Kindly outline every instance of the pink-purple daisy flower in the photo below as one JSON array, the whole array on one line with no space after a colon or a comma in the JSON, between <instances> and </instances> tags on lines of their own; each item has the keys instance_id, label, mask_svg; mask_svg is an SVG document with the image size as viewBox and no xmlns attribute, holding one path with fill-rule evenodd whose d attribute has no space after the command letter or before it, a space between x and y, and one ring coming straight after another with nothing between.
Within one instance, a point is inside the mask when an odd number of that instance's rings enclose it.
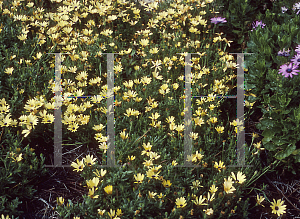
<instances>
[{"instance_id":1,"label":"pink-purple daisy flower","mask_svg":"<svg viewBox=\"0 0 300 219\"><path fill-rule=\"evenodd\" d=\"M214 17L216 18L211 18L211 22L215 24L222 23L226 23L227 22L225 18L219 17Z\"/></svg>"},{"instance_id":2,"label":"pink-purple daisy flower","mask_svg":"<svg viewBox=\"0 0 300 219\"><path fill-rule=\"evenodd\" d=\"M257 30L255 29L259 26L261 26L261 28L265 28L263 27L267 25L261 22L263 21L256 21L252 23L253 29ZM252 29L251 31L253 31Z\"/></svg>"},{"instance_id":3,"label":"pink-purple daisy flower","mask_svg":"<svg viewBox=\"0 0 300 219\"><path fill-rule=\"evenodd\" d=\"M300 65L300 54L296 54L293 58L293 59L290 60L296 65Z\"/></svg>"},{"instance_id":4,"label":"pink-purple daisy flower","mask_svg":"<svg viewBox=\"0 0 300 219\"><path fill-rule=\"evenodd\" d=\"M289 63L289 65L285 64L280 66L279 74L281 73L283 76L288 77L290 76L292 79L293 75L299 75L295 72L299 72L299 70L295 70L298 68L298 65L294 65L293 63Z\"/></svg>"},{"instance_id":5,"label":"pink-purple daisy flower","mask_svg":"<svg viewBox=\"0 0 300 219\"><path fill-rule=\"evenodd\" d=\"M295 50L296 53L299 54L300 54L300 46L299 44Z\"/></svg>"},{"instance_id":6,"label":"pink-purple daisy flower","mask_svg":"<svg viewBox=\"0 0 300 219\"><path fill-rule=\"evenodd\" d=\"M292 10L295 11L297 9L298 10L296 14L298 15L300 11L300 2L296 3L293 5L293 6Z\"/></svg>"}]
</instances>

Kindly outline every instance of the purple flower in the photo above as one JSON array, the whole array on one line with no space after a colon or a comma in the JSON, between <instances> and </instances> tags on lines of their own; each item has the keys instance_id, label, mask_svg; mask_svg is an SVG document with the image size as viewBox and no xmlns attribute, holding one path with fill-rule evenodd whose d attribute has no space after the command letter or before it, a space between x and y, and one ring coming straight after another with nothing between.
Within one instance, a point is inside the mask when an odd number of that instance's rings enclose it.
<instances>
[{"instance_id":1,"label":"purple flower","mask_svg":"<svg viewBox=\"0 0 300 219\"><path fill-rule=\"evenodd\" d=\"M261 28L265 28L263 27L267 25L261 22L263 21L257 21L252 23L253 29L257 30L255 29L259 26L261 26ZM253 31L252 29L251 31Z\"/></svg>"},{"instance_id":2,"label":"purple flower","mask_svg":"<svg viewBox=\"0 0 300 219\"><path fill-rule=\"evenodd\" d=\"M289 54L290 50L289 49L286 51L285 52L285 47L283 50L278 52L278 56L283 56L287 57L291 54Z\"/></svg>"},{"instance_id":3,"label":"purple flower","mask_svg":"<svg viewBox=\"0 0 300 219\"><path fill-rule=\"evenodd\" d=\"M284 13L288 10L284 5L282 8L281 6L282 13Z\"/></svg>"},{"instance_id":4,"label":"purple flower","mask_svg":"<svg viewBox=\"0 0 300 219\"><path fill-rule=\"evenodd\" d=\"M219 17L215 17L217 18L211 18L211 22L215 24L222 23L226 23L227 22L225 18Z\"/></svg>"},{"instance_id":5,"label":"purple flower","mask_svg":"<svg viewBox=\"0 0 300 219\"><path fill-rule=\"evenodd\" d=\"M297 54L300 54L300 45L298 45L295 51L296 51Z\"/></svg>"},{"instance_id":6,"label":"purple flower","mask_svg":"<svg viewBox=\"0 0 300 219\"><path fill-rule=\"evenodd\" d=\"M293 59L290 60L296 65L299 65L300 63L300 54L296 54L293 58Z\"/></svg>"},{"instance_id":7,"label":"purple flower","mask_svg":"<svg viewBox=\"0 0 300 219\"><path fill-rule=\"evenodd\" d=\"M299 75L295 72L299 72L299 70L295 70L298 68L298 65L293 65L293 63L288 64L290 65L283 64L285 65L280 66L279 75L281 72L283 76L288 77L290 76L292 79L293 75Z\"/></svg>"},{"instance_id":8,"label":"purple flower","mask_svg":"<svg viewBox=\"0 0 300 219\"><path fill-rule=\"evenodd\" d=\"M297 8L298 12L295 14L297 14L297 16L300 11L300 2L294 4L292 9L293 9L294 12Z\"/></svg>"},{"instance_id":9,"label":"purple flower","mask_svg":"<svg viewBox=\"0 0 300 219\"><path fill-rule=\"evenodd\" d=\"M293 5L293 10L297 9L300 10L300 2L296 3Z\"/></svg>"}]
</instances>

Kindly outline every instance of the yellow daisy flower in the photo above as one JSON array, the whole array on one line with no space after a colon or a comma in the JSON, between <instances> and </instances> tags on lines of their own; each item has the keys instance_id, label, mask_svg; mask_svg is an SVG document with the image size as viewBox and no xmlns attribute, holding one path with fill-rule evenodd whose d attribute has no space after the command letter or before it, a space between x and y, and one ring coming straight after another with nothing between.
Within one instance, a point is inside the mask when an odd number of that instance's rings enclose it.
<instances>
[{"instance_id":1,"label":"yellow daisy flower","mask_svg":"<svg viewBox=\"0 0 300 219\"><path fill-rule=\"evenodd\" d=\"M277 214L279 216L287 212L285 212L286 208L286 205L282 205L284 204L284 201L281 201L279 198L276 203L275 199L272 200L274 201L270 203L273 205L269 206L272 208L272 213Z\"/></svg>"}]
</instances>

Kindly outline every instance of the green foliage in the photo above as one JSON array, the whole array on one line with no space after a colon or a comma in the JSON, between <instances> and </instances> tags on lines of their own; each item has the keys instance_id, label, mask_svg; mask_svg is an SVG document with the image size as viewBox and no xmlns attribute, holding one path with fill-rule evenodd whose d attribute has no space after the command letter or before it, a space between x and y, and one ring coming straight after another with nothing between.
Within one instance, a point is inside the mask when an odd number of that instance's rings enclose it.
<instances>
[{"instance_id":1,"label":"green foliage","mask_svg":"<svg viewBox=\"0 0 300 219\"><path fill-rule=\"evenodd\" d=\"M296 53L294 50L299 43L299 36L298 28L299 18L295 13L291 14L285 13L273 13L273 11L267 10L265 16L262 20L266 25L263 29L259 27L250 34L247 52L254 53L247 58L246 65L250 71L245 75L246 87L247 89L251 88L256 97L250 99L260 102L263 106L259 106L263 113L263 118L256 127L259 129L264 130L262 134L264 138L262 142L265 148L270 151L270 156L283 161L286 167L295 174L295 170L296 166L299 161L299 152L296 148L296 143L300 141L299 118L299 106L298 101L300 96L299 87L300 77L297 75L292 78L286 78L279 73L279 67L289 61ZM290 54L288 57L278 56L277 53L285 48L285 50L290 49Z\"/></svg>"},{"instance_id":2,"label":"green foliage","mask_svg":"<svg viewBox=\"0 0 300 219\"><path fill-rule=\"evenodd\" d=\"M284 79L278 75L278 67L288 60L277 55L277 47L293 47L300 42L298 31L299 18L290 13L279 15L278 6L270 11L272 4L263 8L264 0L216 1L217 5L224 5L222 12L228 23L213 26L209 23L216 5L201 6L195 1L182 1L180 13L168 9L175 6L170 2L159 3L159 8L148 12L143 4L130 0L133 10L122 1L113 1L110 9L100 16L93 14L91 8L85 8L86 1L81 0L76 12L65 8L59 8L75 20L79 17L80 21L70 27L61 14L54 19L48 19L49 23L45 32L35 26L24 43L17 37L26 23L19 20L12 22L12 14L3 15L0 19L5 26L0 34L0 41L8 44L0 46L1 72L14 67L13 75L0 74L0 91L6 95L10 109L5 110L6 104L2 103L1 122L5 139L1 150L0 181L0 213L19 214L18 207L23 199L32 198L35 191L32 182L45 172L43 168L44 159L41 154L41 163L27 144L23 149L20 141L13 138L13 132L19 132L17 126L4 124L4 113L20 120L22 114L26 119L35 117L37 125L25 121L20 124L28 141L33 143L38 137L50 142L54 139L53 125L38 120L54 109L48 106L53 102L53 77L55 62L53 52L73 52L62 56L62 87L66 95L104 95L107 88L107 56L101 53L116 53L114 65L119 64L123 69L115 72L115 103L115 154L119 168L104 168L108 172L102 176L97 175L105 163L105 152L97 153L103 159L88 165L84 159L81 173L88 195L83 196L84 202L74 204L70 201L58 200L56 210L62 218L106 218L115 211L123 218L209 218L205 211L208 207L214 209L214 218L247 218L250 204L245 192L254 181L267 172L268 168L262 169L260 161L253 154L260 152L251 145L245 145L246 164L255 166L236 169L227 166L236 164L236 125L228 124L235 120L235 104L224 99L198 102L193 98L192 108L194 115L205 118L203 124L195 125L196 121L190 121L194 125L193 132L200 135L193 142L192 159L197 168L178 167L185 161L183 130L184 102L185 82L183 73L185 69L184 56L179 56L180 52L194 53L193 59L193 96L213 94L226 96L235 92L228 87L235 86L236 80L228 79L228 75L235 77L234 70L228 61L234 59L226 53L225 38L216 39L220 31L227 33L223 37L234 41L231 48L238 46L243 49L250 36L247 52L255 53L246 58L249 70L246 76L245 88L253 93L246 100L251 103L256 101L263 112L263 118L257 127L263 130L263 145L272 157L286 163L289 168L300 160L300 151L296 149L299 133L300 108L297 104L299 77ZM89 145L95 135L105 143L104 129L94 127L100 124L106 124L106 102L92 100L93 106L76 110L87 101L79 98L64 101L61 110L65 112L63 134L69 143L79 142ZM239 172L246 176L246 182L233 181L234 192L225 191L225 180ZM55 9L68 1L36 1L35 5L56 13ZM256 19L262 19L267 27L251 31L251 24ZM214 195L214 199L204 201L209 205L197 205L192 201L203 196L207 197ZM156 76L152 65L157 60L163 61L162 68ZM182 208L174 202L179 198L184 198L187 204ZM135 181L136 174L143 174L145 178L138 185ZM72 48L65 46L61 40L71 40ZM98 76L102 82L85 84ZM27 6L27 13L39 16L33 9ZM21 58L35 60L31 63L20 63ZM141 100L134 99L129 90L136 92ZM86 79L80 79L79 71L87 73ZM82 116L90 116L88 123L82 122ZM136 116L127 109L133 109L141 113ZM191 17L200 14L204 16L193 21ZM90 186L91 180L101 180L94 186ZM77 124L76 131L65 125ZM208 193L212 185L217 187L216 191ZM151 79L153 83L145 83L145 76ZM112 186L112 195L104 190ZM142 45L141 40L149 40L147 45ZM194 54L200 51L203 55L199 58ZM55 30L62 34L55 39ZM119 15L121 10L127 13L124 17ZM171 186L165 186L166 180L170 180ZM154 48L159 49L158 53L150 52ZM134 81L133 86L127 86L130 80ZM175 122L165 121L172 116ZM198 31L192 32L191 23ZM128 137L119 134L125 130ZM154 147L146 150L147 143ZM142 30L151 23L148 31ZM40 30L45 36L37 36ZM30 109L28 99L34 107ZM155 113L160 119L153 119ZM74 116L73 122L67 116ZM225 128L219 134L218 128ZM39 45L44 37L46 42ZM197 23L207 21L207 25ZM111 29L111 35L105 33ZM191 186L198 182L200 186ZM219 121L212 122L213 117ZM78 68L72 72L73 67Z\"/></svg>"},{"instance_id":3,"label":"green foliage","mask_svg":"<svg viewBox=\"0 0 300 219\"><path fill-rule=\"evenodd\" d=\"M265 12L266 8L270 7L270 4L264 4L267 2L263 0L216 0L215 3L217 7L221 14L217 14L214 16L222 16L226 18L228 24L223 26L222 30L226 35L226 37L231 38L233 42L230 50L235 53L244 51L245 47L245 43L249 38L248 34L252 27L252 22L258 17Z\"/></svg>"},{"instance_id":4,"label":"green foliage","mask_svg":"<svg viewBox=\"0 0 300 219\"><path fill-rule=\"evenodd\" d=\"M23 212L19 210L19 206L25 198L27 200L32 198L36 190L34 188L35 182L38 178L43 176L47 170L43 166L44 159L42 155L40 155L41 160L38 159L35 154L28 146L21 148L19 139L14 137L12 133L6 132L4 133L5 139L1 142L0 155L0 198L1 196L0 205L0 214L19 215ZM19 155L22 159L18 161ZM4 131L2 128L2 135Z\"/></svg>"}]
</instances>

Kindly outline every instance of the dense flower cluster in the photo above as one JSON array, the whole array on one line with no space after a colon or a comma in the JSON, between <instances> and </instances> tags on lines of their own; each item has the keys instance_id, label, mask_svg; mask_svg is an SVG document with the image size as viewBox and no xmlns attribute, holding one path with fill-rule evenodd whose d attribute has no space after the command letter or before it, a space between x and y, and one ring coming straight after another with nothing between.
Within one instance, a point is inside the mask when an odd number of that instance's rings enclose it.
<instances>
[{"instance_id":1,"label":"dense flower cluster","mask_svg":"<svg viewBox=\"0 0 300 219\"><path fill-rule=\"evenodd\" d=\"M298 45L295 51L298 53L291 59L291 62L280 66L279 74L281 74L286 77L289 77L289 75L292 79L293 75L298 75L298 73L296 73L300 71L300 70L296 70L299 68L300 60L300 45ZM290 50L287 51L286 52L284 48L283 51L279 51L278 54L279 55L285 56L289 56L289 52Z\"/></svg>"},{"instance_id":2,"label":"dense flower cluster","mask_svg":"<svg viewBox=\"0 0 300 219\"><path fill-rule=\"evenodd\" d=\"M263 28L267 25L265 24L261 21L256 21L252 23L253 29L251 30L252 32L254 28L255 31L256 29L256 28L260 26L262 28Z\"/></svg>"},{"instance_id":3,"label":"dense flower cluster","mask_svg":"<svg viewBox=\"0 0 300 219\"><path fill-rule=\"evenodd\" d=\"M188 20L191 25L187 30L191 34L209 33L207 22L205 7L214 0L206 0L197 5L201 12L194 17L190 13L192 7L179 2L164 11L159 11L157 18L151 18L147 24L147 28L135 32L134 37L130 41L135 48L121 48L120 38L114 36L112 23L119 20L131 26L135 26L141 17L141 10L128 2L120 0L116 1L116 5L124 6L128 9L128 14L119 10L117 14L110 14L115 6L109 1L102 3L95 1L85 1L85 5L75 0L51 0L52 3L59 3L63 5L58 7L56 13L44 12L44 8L37 8L32 16L19 15L15 9L22 3L15 0L12 9L3 9L3 15L8 15L16 21L22 21L22 31L17 37L22 43L26 43L29 30L29 24L39 30L39 37L38 46L42 46L48 42L53 43L51 49L56 45L61 46L61 51L68 52L69 57L62 55L62 60L69 58L73 61L84 63L84 69L77 68L76 64L62 65L61 70L62 75L74 75L75 80L65 79L58 82L63 86L58 88L53 79L49 81L49 88L54 93L59 90L64 94L47 101L43 95L28 99L25 104L24 110L18 121L11 118L10 107L3 98L0 102L0 127L13 127L22 126L25 139L31 134L39 123L51 125L54 121L55 100L60 100L67 110L62 116L62 123L67 126L67 130L73 133L79 133L82 126L92 123L91 116L83 114L94 108L105 115L108 110L104 107L96 107L108 97L107 85L101 85L102 79L98 76L91 78L89 71L91 53L87 51L78 51L80 43L93 46L100 36L105 38L108 42L99 44L100 50L94 57L101 57L103 51L110 49L118 50L120 55L127 56L132 59L134 55L142 59L141 63L136 63L131 70L137 73L138 77L123 82L112 91L116 96L114 104L124 110L120 116L131 121L131 125L135 125L142 121L153 129L165 131L170 139L182 138L185 126L181 121L173 116L165 116L159 107L174 98L169 95L183 85L184 75L174 77L177 82L170 79L171 72L175 72L179 65L185 66L184 54L178 57L164 50L166 46L178 49L203 48L200 58L192 58L193 71L192 76L192 84L199 84L203 88L209 85L198 81L206 75L214 79L212 72L220 71L224 73L237 68L234 57L224 52L220 48L214 53L218 60L211 66L201 64L201 59L208 54L204 51L224 41L230 47L230 41L220 35L224 33L217 33L208 37L212 41L201 46L202 40L185 40L188 34L179 32L177 37L175 33L167 33L163 30L159 31L163 39L161 40L165 47L161 47L150 38L153 29L167 29L165 23L169 25L170 29L182 31ZM213 166L204 161L208 157L201 148L192 154L187 156L187 161L205 168L209 166L212 173L220 179L212 179L200 193L200 188L204 187L199 179L191 181L188 187L192 192L179 194L175 192L172 201L166 194L173 188L178 189L176 180L166 170L169 166L174 167L178 165L176 158L164 167L159 159L168 159L154 151L155 145L149 142L140 143L133 155L128 155L129 162L123 165L132 168L128 181L132 182L133 191L139 188L137 199L146 194L147 200L156 201L161 204L168 201L175 202L173 211L182 210L188 206L202 207L200 212L208 216L225 212L214 206L215 202L219 203L228 197L226 204L230 206L229 197L234 196L242 191L242 187L247 182L245 172L229 172L225 165L227 160L223 157L212 161ZM71 163L74 172L91 173L93 176L85 180L87 191L87 198L94 200L100 200L103 196L110 201L118 199L118 184L111 180L108 171L101 169L94 170L99 162L93 155L86 155L86 157ZM197 99L192 119L193 124L197 128L209 125L212 133L218 136L227 132L224 125L216 117L218 104L210 103L216 100L216 94L225 95L229 90L227 83L237 76L231 75L218 80L213 80L212 92L205 98ZM296 75L297 69L300 62L300 46L299 44L291 64L281 66L279 72L286 77ZM99 148L104 154L108 149L107 141L108 137L101 133L106 126L98 122L90 127L97 132L94 137L99 143ZM77 105L77 97L84 96L83 89L89 85L101 90L88 101ZM97 209L99 216L106 214L111 218L120 218L123 214L122 209L113 210L112 205L108 205L107 210ZM118 133L120 145L132 140L133 133L125 128ZM271 204L272 212L279 216L285 212L285 205L280 201ZM233 134L243 131L242 121L235 120L230 123ZM113 70L116 75L125 72L125 63L117 59L118 63ZM18 70L15 65L4 69L5 76L13 78ZM158 7L157 1L147 4L142 4L146 11L155 11ZM22 154L10 153L11 162L23 162ZM212 24L227 23L226 19L221 17L210 18ZM152 86L156 88L157 94L143 97L147 89ZM33 60L38 62L44 55L40 50L32 56ZM58 207L64 207L68 208L63 197L58 197L57 202ZM189 135L193 141L197 141L201 132L195 131ZM94 17L99 15L103 21L98 24L93 20L88 18L90 14ZM257 20L253 25L253 30L259 27L264 28L265 24ZM22 60L17 61L19 65L24 64L32 66L31 60ZM141 110L134 107L144 100L146 106ZM289 56L289 51L278 51L278 56ZM26 4L27 9L33 8L35 3L31 2ZM75 29L74 25L85 25L83 30ZM264 199L258 196L257 202L260 206ZM157 183L157 188L146 188L152 184ZM52 69L56 66L53 61L48 63ZM256 143L255 147L261 151L260 143ZM133 167L132 163L142 166L139 168ZM300 10L299 4L295 4L294 8ZM146 53L150 53L155 58L149 58ZM135 214L139 214L141 210L134 209ZM184 116L185 110L177 115ZM235 213L235 209L230 209L231 214ZM181 95L180 100L184 99L186 95ZM158 58L163 53L166 57ZM71 101L69 97L74 97L74 102ZM282 8L283 13L288 9ZM51 28L50 23L56 24ZM151 71L147 76L146 70ZM128 101L131 105L127 108ZM209 103L208 107L203 105ZM197 2L191 0L187 2Z\"/></svg>"}]
</instances>

